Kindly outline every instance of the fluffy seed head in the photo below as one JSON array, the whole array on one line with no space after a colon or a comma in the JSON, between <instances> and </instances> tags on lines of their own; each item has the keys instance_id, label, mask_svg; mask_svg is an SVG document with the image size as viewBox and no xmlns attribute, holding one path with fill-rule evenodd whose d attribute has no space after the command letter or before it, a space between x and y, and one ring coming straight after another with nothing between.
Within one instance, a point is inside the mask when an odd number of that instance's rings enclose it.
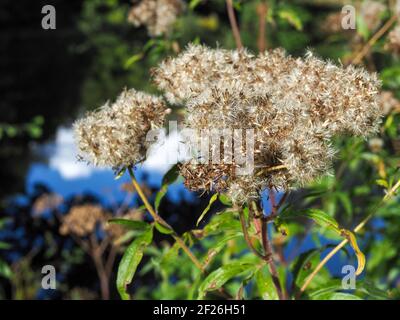
<instances>
[{"instance_id":1,"label":"fluffy seed head","mask_svg":"<svg viewBox=\"0 0 400 320\"><path fill-rule=\"evenodd\" d=\"M166 115L169 111L161 98L153 96L132 89L123 92L112 105L107 104L95 112L91 112L85 117L75 122L74 127L74 132L79 152L79 157L87 161L96 165L117 168L134 165L140 161L144 160L149 143L145 140L149 131L162 126Z\"/></svg>"},{"instance_id":2,"label":"fluffy seed head","mask_svg":"<svg viewBox=\"0 0 400 320\"><path fill-rule=\"evenodd\" d=\"M334 154L330 141L333 136L343 134L368 136L377 130L382 112L378 104L378 91L380 84L376 75L351 66L345 68L321 60L309 53L303 58L290 57L282 50L267 51L255 56L245 50L210 49L204 46L189 45L188 49L175 58L166 60L153 72L154 80L171 103L185 103L187 110L185 126L198 131L200 140L213 130L242 130L242 136L233 134L231 139L210 144L210 150L222 150L220 144L231 144L232 149L239 147L238 156L243 157L250 147L254 153L254 171L247 175L238 175L235 170L240 167L238 159L234 158L230 161L198 163L191 161L181 166L181 172L188 187L193 190L206 190L225 191L239 203L258 196L263 188L286 188L296 185L303 185L329 172ZM244 137L250 129L254 131L254 145L246 146ZM221 152L220 159L224 159L225 151Z\"/></svg>"},{"instance_id":3,"label":"fluffy seed head","mask_svg":"<svg viewBox=\"0 0 400 320\"><path fill-rule=\"evenodd\" d=\"M135 5L129 12L128 21L137 26L145 25L150 36L158 36L170 33L178 15L185 9L185 3L181 0L142 0L139 4Z\"/></svg>"}]
</instances>

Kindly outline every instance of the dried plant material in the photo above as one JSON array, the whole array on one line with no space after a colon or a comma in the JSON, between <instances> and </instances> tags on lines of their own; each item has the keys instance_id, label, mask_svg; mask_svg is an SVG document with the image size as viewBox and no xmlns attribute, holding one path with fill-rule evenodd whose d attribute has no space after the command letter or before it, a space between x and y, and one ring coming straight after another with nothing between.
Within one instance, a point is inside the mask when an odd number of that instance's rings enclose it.
<instances>
[{"instance_id":1,"label":"dried plant material","mask_svg":"<svg viewBox=\"0 0 400 320\"><path fill-rule=\"evenodd\" d=\"M142 0L139 4L135 5L129 12L128 21L137 26L143 25L147 27L148 32L150 36L158 36L170 33L177 18L185 8L185 3L181 0Z\"/></svg>"},{"instance_id":2,"label":"dried plant material","mask_svg":"<svg viewBox=\"0 0 400 320\"><path fill-rule=\"evenodd\" d=\"M161 98L153 96L132 89L123 92L112 105L107 104L95 112L91 112L84 118L79 120L74 123L74 132L78 147L80 158L85 160L98 166L106 166L116 168L131 166L145 159L149 143L146 139L147 134L151 130L162 126L166 115L169 111Z\"/></svg>"},{"instance_id":3,"label":"dried plant material","mask_svg":"<svg viewBox=\"0 0 400 320\"><path fill-rule=\"evenodd\" d=\"M322 33L333 34L345 32L350 32L354 30L350 29L343 29L342 24L343 19L345 18L347 14L346 13L338 12L333 12L335 13L328 14L324 20L322 22L321 26L320 26Z\"/></svg>"},{"instance_id":4,"label":"dried plant material","mask_svg":"<svg viewBox=\"0 0 400 320\"><path fill-rule=\"evenodd\" d=\"M376 74L369 74L365 70L350 66L345 68L320 60L309 53L303 58L295 58L288 56L280 49L265 52L255 56L245 50L212 49L202 46L191 46L176 58L166 60L153 72L154 80L171 103L185 103L187 107L185 127L197 131L198 137L188 142L198 147L198 140L210 139L210 133L216 130L242 133L210 143L210 149L200 153L201 163L194 161L183 164L180 168L187 187L195 191L212 190L228 193L236 203L256 198L264 188L288 188L295 185L303 185L328 172L335 152L330 143L331 137L341 134L367 136L377 131L381 114L378 104L378 91L380 84ZM240 165L239 159L245 157L250 148L254 154L254 172L247 175L237 174L236 170ZM246 134L253 131L254 135L253 145L244 144ZM217 159L229 159L217 163L208 157L215 151L219 153Z\"/></svg>"},{"instance_id":5,"label":"dried plant material","mask_svg":"<svg viewBox=\"0 0 400 320\"><path fill-rule=\"evenodd\" d=\"M60 234L65 235L69 234L71 235L75 235L79 237L84 237L94 232L98 224L104 223L106 220L108 215L101 206L97 205L87 204L82 205L73 206L68 213L63 219L62 224L60 228Z\"/></svg>"},{"instance_id":6,"label":"dried plant material","mask_svg":"<svg viewBox=\"0 0 400 320\"><path fill-rule=\"evenodd\" d=\"M384 141L380 138L373 138L369 139L368 143L369 149L370 147L371 152L376 153L380 152L382 149L384 145Z\"/></svg>"},{"instance_id":7,"label":"dried plant material","mask_svg":"<svg viewBox=\"0 0 400 320\"><path fill-rule=\"evenodd\" d=\"M387 43L385 45L385 49L396 55L399 55L400 53L400 26L396 26L388 35L387 39Z\"/></svg>"},{"instance_id":8,"label":"dried plant material","mask_svg":"<svg viewBox=\"0 0 400 320\"><path fill-rule=\"evenodd\" d=\"M61 205L63 201L63 197L57 194L53 193L45 193L37 198L34 202L32 206L33 212L33 214L37 216L42 214L46 211L48 210L52 210L56 209L59 205Z\"/></svg>"},{"instance_id":9,"label":"dried plant material","mask_svg":"<svg viewBox=\"0 0 400 320\"><path fill-rule=\"evenodd\" d=\"M381 110L384 115L390 114L392 111L396 110L400 110L400 101L394 96L393 92L389 91L382 91L380 94L380 106Z\"/></svg>"},{"instance_id":10,"label":"dried plant material","mask_svg":"<svg viewBox=\"0 0 400 320\"><path fill-rule=\"evenodd\" d=\"M372 31L376 30L379 26L381 22L381 17L382 15L387 9L386 5L380 2L376 1L366 0L368 1L363 1L361 6L360 13L362 18L365 23L368 30Z\"/></svg>"}]
</instances>

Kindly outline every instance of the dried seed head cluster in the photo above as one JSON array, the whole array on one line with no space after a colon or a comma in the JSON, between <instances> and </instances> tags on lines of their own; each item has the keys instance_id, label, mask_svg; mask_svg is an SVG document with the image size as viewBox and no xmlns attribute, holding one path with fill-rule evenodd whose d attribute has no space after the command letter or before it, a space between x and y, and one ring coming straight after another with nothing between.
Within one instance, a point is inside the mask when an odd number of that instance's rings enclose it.
<instances>
[{"instance_id":1,"label":"dried seed head cluster","mask_svg":"<svg viewBox=\"0 0 400 320\"><path fill-rule=\"evenodd\" d=\"M386 115L394 111L400 112L400 102L394 95L392 91L385 91L385 90L380 92L379 101L381 110L384 115Z\"/></svg>"},{"instance_id":2,"label":"dried seed head cluster","mask_svg":"<svg viewBox=\"0 0 400 320\"><path fill-rule=\"evenodd\" d=\"M79 205L72 207L68 213L64 218L62 224L60 228L60 232L63 236L68 234L75 235L80 237L84 237L95 231L97 225L103 223L107 218L107 214L101 206L89 204Z\"/></svg>"},{"instance_id":3,"label":"dried seed head cluster","mask_svg":"<svg viewBox=\"0 0 400 320\"><path fill-rule=\"evenodd\" d=\"M146 140L147 133L152 129L160 127L163 125L166 115L169 111L161 98L153 96L132 89L123 92L112 105L107 104L95 112L91 112L85 117L75 122L74 127L74 132L81 158L89 162L99 166L107 166L115 168L124 167L136 164L145 158L147 149L149 144Z\"/></svg>"},{"instance_id":4,"label":"dried seed head cluster","mask_svg":"<svg viewBox=\"0 0 400 320\"><path fill-rule=\"evenodd\" d=\"M164 61L153 73L155 83L164 91L167 99L172 103L187 104L187 112L185 125L192 129L207 131L215 129L228 130L254 130L254 171L249 175L238 175L235 170L239 165L237 161L214 163L208 162L199 164L192 161L182 165L181 172L188 187L193 190L208 190L225 191L239 203L258 196L260 191L265 187L286 188L293 185L302 185L327 172L330 167L334 153L330 140L335 135L349 133L354 135L367 136L377 130L381 113L378 103L378 89L380 85L376 75L351 66L344 68L320 60L309 53L303 58L295 58L287 55L280 49L262 53L255 56L245 50L234 50L212 49L202 46L191 45L176 58ZM241 156L245 156L247 149L243 137L233 135L232 148L240 147Z\"/></svg>"},{"instance_id":5,"label":"dried seed head cluster","mask_svg":"<svg viewBox=\"0 0 400 320\"><path fill-rule=\"evenodd\" d=\"M150 36L158 36L170 33L178 15L184 10L185 6L184 2L181 0L142 0L139 4L135 5L129 12L128 21L137 26L145 25Z\"/></svg>"},{"instance_id":6,"label":"dried seed head cluster","mask_svg":"<svg viewBox=\"0 0 400 320\"><path fill-rule=\"evenodd\" d=\"M385 49L396 55L400 55L400 26L396 26L388 35L387 39L387 43L385 45Z\"/></svg>"}]
</instances>

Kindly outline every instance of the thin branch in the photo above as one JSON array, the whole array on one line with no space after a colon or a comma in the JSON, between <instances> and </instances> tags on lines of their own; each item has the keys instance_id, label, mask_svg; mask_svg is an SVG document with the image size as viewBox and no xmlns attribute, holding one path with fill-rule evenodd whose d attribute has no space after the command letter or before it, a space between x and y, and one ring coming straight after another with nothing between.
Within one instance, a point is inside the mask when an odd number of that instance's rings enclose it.
<instances>
[{"instance_id":1,"label":"thin branch","mask_svg":"<svg viewBox=\"0 0 400 320\"><path fill-rule=\"evenodd\" d=\"M249 248L255 255L264 260L265 260L265 257L254 247L248 232L245 219L243 210L239 210L239 216L245 240Z\"/></svg>"},{"instance_id":2,"label":"thin branch","mask_svg":"<svg viewBox=\"0 0 400 320\"><path fill-rule=\"evenodd\" d=\"M342 248L348 243L347 238L341 242L319 263L315 269L306 280L300 290L300 296L304 292L313 279L316 275L333 256ZM375 214L380 207L387 201L393 197L400 186L400 179L387 193L379 203L375 206L374 210L353 229L354 233L359 232L368 222Z\"/></svg>"},{"instance_id":3,"label":"thin branch","mask_svg":"<svg viewBox=\"0 0 400 320\"><path fill-rule=\"evenodd\" d=\"M243 47L242 43L239 29L235 15L233 6L232 1L233 0L226 0L226 3L228 15L232 31L236 44L236 45L238 49L242 49Z\"/></svg>"},{"instance_id":4,"label":"thin branch","mask_svg":"<svg viewBox=\"0 0 400 320\"><path fill-rule=\"evenodd\" d=\"M363 58L367 55L372 46L388 31L397 20L397 15L393 15L381 28L377 31L365 45L355 56L352 60L350 64L357 64L361 62Z\"/></svg>"},{"instance_id":5,"label":"thin branch","mask_svg":"<svg viewBox=\"0 0 400 320\"><path fill-rule=\"evenodd\" d=\"M265 220L266 219L263 219L262 228L262 234L263 242L262 240L264 251L265 256L269 257L269 258L267 262L268 268L271 274L273 282L280 300L284 300L285 298L279 279L279 277L274 260L273 259L273 253L271 244L269 239L268 232L268 226Z\"/></svg>"},{"instance_id":6,"label":"thin branch","mask_svg":"<svg viewBox=\"0 0 400 320\"><path fill-rule=\"evenodd\" d=\"M259 22L258 37L257 44L259 52L263 52L265 51L267 46L266 41L266 31L265 33L266 25L266 16L268 11L268 7L266 1L264 1L257 6L257 11Z\"/></svg>"},{"instance_id":7,"label":"thin branch","mask_svg":"<svg viewBox=\"0 0 400 320\"><path fill-rule=\"evenodd\" d=\"M196 258L190 250L185 243L182 238L180 238L174 230L162 217L158 215L148 201L147 198L141 188L134 175L132 168L128 168L129 176L130 174L131 181L139 196L143 202L146 208L155 221L163 225L173 231L172 236L183 250L188 256L198 269L202 272L205 272L204 267L200 261Z\"/></svg>"}]
</instances>

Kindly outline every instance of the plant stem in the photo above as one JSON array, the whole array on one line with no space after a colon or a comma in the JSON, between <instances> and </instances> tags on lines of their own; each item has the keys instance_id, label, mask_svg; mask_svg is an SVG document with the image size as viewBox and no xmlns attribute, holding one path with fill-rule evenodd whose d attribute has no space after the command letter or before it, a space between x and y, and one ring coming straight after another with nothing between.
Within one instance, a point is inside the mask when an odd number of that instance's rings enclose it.
<instances>
[{"instance_id":1,"label":"plant stem","mask_svg":"<svg viewBox=\"0 0 400 320\"><path fill-rule=\"evenodd\" d=\"M265 256L269 257L268 261L266 261L267 265L272 277L273 282L280 300L284 300L285 298L279 279L279 277L274 260L273 259L273 253L271 244L268 235L268 227L266 219L262 219L262 242Z\"/></svg>"},{"instance_id":2,"label":"plant stem","mask_svg":"<svg viewBox=\"0 0 400 320\"><path fill-rule=\"evenodd\" d=\"M129 176L130 174L131 181L139 196L143 202L146 208L155 221L163 225L173 231L172 235L171 235L182 249L188 256L198 269L204 274L205 269L201 262L197 259L187 246L183 240L174 230L162 217L158 215L148 201L147 198L141 188L134 175L132 168L128 168Z\"/></svg>"},{"instance_id":3,"label":"plant stem","mask_svg":"<svg viewBox=\"0 0 400 320\"><path fill-rule=\"evenodd\" d=\"M246 223L243 210L239 210L239 216L245 240L249 248L255 255L264 260L265 260L265 258L253 245L247 229Z\"/></svg>"},{"instance_id":4,"label":"plant stem","mask_svg":"<svg viewBox=\"0 0 400 320\"><path fill-rule=\"evenodd\" d=\"M265 51L267 46L266 41L266 34L265 30L266 22L266 16L268 9L268 7L266 1L259 3L257 7L257 12L259 20L259 24L258 37L257 44L259 52L263 52Z\"/></svg>"},{"instance_id":5,"label":"plant stem","mask_svg":"<svg viewBox=\"0 0 400 320\"><path fill-rule=\"evenodd\" d=\"M329 253L317 266L315 269L306 280L300 290L299 297L303 293L316 275L333 256L343 247L348 243L347 238L341 242L333 249ZM387 201L393 197L400 186L400 179L386 194L383 198L375 207L370 214L357 225L354 229L354 233L356 233L362 229L374 215L379 208Z\"/></svg>"},{"instance_id":6,"label":"plant stem","mask_svg":"<svg viewBox=\"0 0 400 320\"><path fill-rule=\"evenodd\" d=\"M239 29L235 15L233 6L232 1L233 0L226 0L226 3L228 15L231 27L236 44L236 45L238 49L242 49L243 47L242 43Z\"/></svg>"}]
</instances>

